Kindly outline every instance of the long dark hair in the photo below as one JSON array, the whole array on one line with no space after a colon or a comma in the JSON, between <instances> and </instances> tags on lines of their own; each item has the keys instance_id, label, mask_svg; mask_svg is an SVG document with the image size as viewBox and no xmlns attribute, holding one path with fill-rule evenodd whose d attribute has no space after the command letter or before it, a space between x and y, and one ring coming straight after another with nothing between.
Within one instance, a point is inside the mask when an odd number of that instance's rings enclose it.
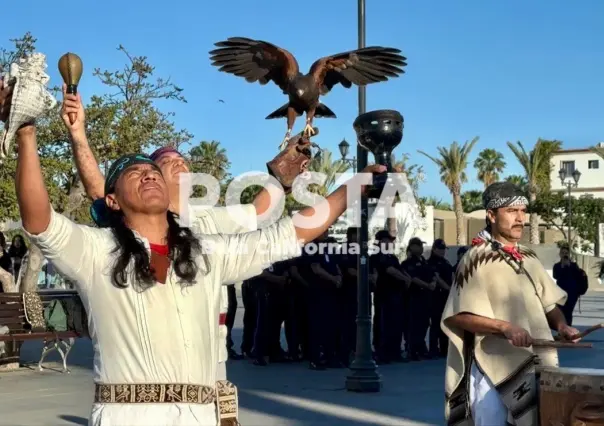
<instances>
[{"instance_id":1,"label":"long dark hair","mask_svg":"<svg viewBox=\"0 0 604 426\"><path fill-rule=\"evenodd\" d=\"M20 235L15 235L12 240L11 245L8 252L10 257L16 257L23 258L25 255L27 251L27 246L26 246L24 238ZM21 246L18 248L16 247L15 242L18 238L21 242Z\"/></svg>"},{"instance_id":2,"label":"long dark hair","mask_svg":"<svg viewBox=\"0 0 604 426\"><path fill-rule=\"evenodd\" d=\"M155 284L155 279L150 266L150 257L142 241L136 238L132 230L126 226L123 213L119 212L109 212L109 219L112 232L117 242L117 247L112 251L118 254L111 273L112 283L119 288L126 288L129 274L128 268L132 258L134 261L134 283L138 290L144 290L151 287ZM201 249L200 243L189 228L179 226L174 213L167 211L169 257L173 264L174 273L180 278L181 284L190 285L194 283L198 270L195 258Z\"/></svg>"}]
</instances>

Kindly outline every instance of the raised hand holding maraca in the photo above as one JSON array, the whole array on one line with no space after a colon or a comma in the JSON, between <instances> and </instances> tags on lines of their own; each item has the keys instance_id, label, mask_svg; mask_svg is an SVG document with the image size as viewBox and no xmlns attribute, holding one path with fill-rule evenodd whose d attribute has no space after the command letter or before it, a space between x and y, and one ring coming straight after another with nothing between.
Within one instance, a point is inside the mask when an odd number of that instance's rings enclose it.
<instances>
[{"instance_id":1,"label":"raised hand holding maraca","mask_svg":"<svg viewBox=\"0 0 604 426\"><path fill-rule=\"evenodd\" d=\"M71 94L67 93L68 86L64 83L63 88L63 102L61 110L61 116L65 125L68 129L72 137L77 136L81 136L85 134L85 111L83 107L80 94Z\"/></svg>"}]
</instances>

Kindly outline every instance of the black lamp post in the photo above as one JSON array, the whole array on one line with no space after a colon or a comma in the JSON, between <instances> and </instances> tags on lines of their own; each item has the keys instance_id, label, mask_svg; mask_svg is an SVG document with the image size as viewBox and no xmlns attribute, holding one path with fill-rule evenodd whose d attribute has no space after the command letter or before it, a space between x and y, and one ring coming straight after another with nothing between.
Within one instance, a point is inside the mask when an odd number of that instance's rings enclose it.
<instances>
[{"instance_id":1,"label":"black lamp post","mask_svg":"<svg viewBox=\"0 0 604 426\"><path fill-rule=\"evenodd\" d=\"M343 139L341 143L338 145L341 156L341 160L345 163L349 165L353 168L353 172L356 172L356 165L357 161L356 156L351 159L347 158L349 151L350 146L348 142L344 139Z\"/></svg>"},{"instance_id":2,"label":"black lamp post","mask_svg":"<svg viewBox=\"0 0 604 426\"><path fill-rule=\"evenodd\" d=\"M577 187L581 176L581 172L576 168L570 175L565 168L559 169L559 176L562 185L567 187L568 195L568 240L569 248L572 252L572 240L571 236L572 228L572 199L571 190L573 187Z\"/></svg>"},{"instance_id":3,"label":"black lamp post","mask_svg":"<svg viewBox=\"0 0 604 426\"><path fill-rule=\"evenodd\" d=\"M380 392L382 385L381 378L377 371L377 366L372 356L371 339L371 297L368 276L368 201L366 197L362 197L360 206L361 212L361 225L357 234L357 242L360 249L357 258L357 297L358 301L357 316L357 332L355 358L350 367L350 372L346 379L346 389L350 391L363 392ZM358 48L365 48L365 0L358 0ZM368 158L368 152L361 144L357 143L356 168L357 172L361 171L367 166ZM358 89L358 102L359 116L366 112L366 87L361 85Z\"/></svg>"}]
</instances>

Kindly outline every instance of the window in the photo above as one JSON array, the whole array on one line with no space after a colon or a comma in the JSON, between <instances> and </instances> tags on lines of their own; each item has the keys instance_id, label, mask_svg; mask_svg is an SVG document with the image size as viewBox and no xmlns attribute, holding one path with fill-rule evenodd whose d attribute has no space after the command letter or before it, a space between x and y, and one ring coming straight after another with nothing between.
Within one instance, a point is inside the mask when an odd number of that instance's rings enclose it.
<instances>
[{"instance_id":1,"label":"window","mask_svg":"<svg viewBox=\"0 0 604 426\"><path fill-rule=\"evenodd\" d=\"M564 169L566 173L566 175L570 177L575 170L575 161L562 161L561 164L561 169Z\"/></svg>"},{"instance_id":2,"label":"window","mask_svg":"<svg viewBox=\"0 0 604 426\"><path fill-rule=\"evenodd\" d=\"M589 160L588 163L588 169L599 169L599 160Z\"/></svg>"}]
</instances>

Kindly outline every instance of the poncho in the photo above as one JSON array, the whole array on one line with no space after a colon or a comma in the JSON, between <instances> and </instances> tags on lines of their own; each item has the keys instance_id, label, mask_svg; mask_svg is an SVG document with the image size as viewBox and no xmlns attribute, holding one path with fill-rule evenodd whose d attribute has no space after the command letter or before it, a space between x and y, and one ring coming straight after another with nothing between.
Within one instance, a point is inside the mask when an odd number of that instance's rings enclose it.
<instances>
[{"instance_id":1,"label":"poncho","mask_svg":"<svg viewBox=\"0 0 604 426\"><path fill-rule=\"evenodd\" d=\"M558 366L557 350L551 349L514 347L504 336L486 335L474 335L463 330L448 327L445 323L447 319L464 312L493 319L507 321L527 330L534 339L553 339L551 331L545 314L566 301L566 293L560 289L547 273L533 251L518 245L521 261L498 246L483 240L472 248L463 258L456 272L456 278L448 299L441 322L441 327L450 340L446 368L445 381L446 403L445 414L449 425L459 424L470 416L467 382L472 361L492 381L518 426L536 424L537 408L537 394L534 373L536 364L547 366Z\"/></svg>"}]
</instances>

